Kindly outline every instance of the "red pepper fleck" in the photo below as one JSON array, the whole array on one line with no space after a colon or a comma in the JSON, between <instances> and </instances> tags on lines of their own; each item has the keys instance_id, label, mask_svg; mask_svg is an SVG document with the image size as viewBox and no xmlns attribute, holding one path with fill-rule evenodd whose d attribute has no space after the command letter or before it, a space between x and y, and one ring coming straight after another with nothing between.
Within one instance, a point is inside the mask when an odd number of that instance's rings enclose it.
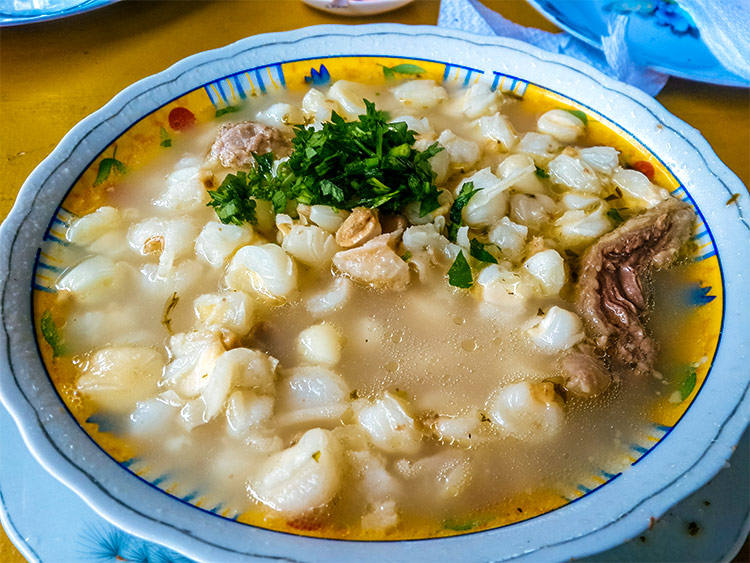
<instances>
[{"instance_id":1,"label":"red pepper fleck","mask_svg":"<svg viewBox=\"0 0 750 563\"><path fill-rule=\"evenodd\" d=\"M631 168L638 171L642 173L647 177L649 181L653 181L655 172L654 168L652 164L646 161L637 161L631 164Z\"/></svg>"},{"instance_id":2,"label":"red pepper fleck","mask_svg":"<svg viewBox=\"0 0 750 563\"><path fill-rule=\"evenodd\" d=\"M174 130L179 131L186 129L194 125L197 121L195 116L191 111L184 107L178 107L171 110L168 118L170 127Z\"/></svg>"},{"instance_id":3,"label":"red pepper fleck","mask_svg":"<svg viewBox=\"0 0 750 563\"><path fill-rule=\"evenodd\" d=\"M304 516L299 518L287 521L287 525L292 528L303 531L312 531L317 530L323 527L323 523L314 517Z\"/></svg>"}]
</instances>

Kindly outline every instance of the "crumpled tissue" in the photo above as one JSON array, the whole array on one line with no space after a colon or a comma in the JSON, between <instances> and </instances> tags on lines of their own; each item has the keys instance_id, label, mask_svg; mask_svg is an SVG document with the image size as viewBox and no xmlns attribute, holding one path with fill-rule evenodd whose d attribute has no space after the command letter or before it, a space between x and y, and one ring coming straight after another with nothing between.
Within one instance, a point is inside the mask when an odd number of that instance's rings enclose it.
<instances>
[{"instance_id":1,"label":"crumpled tissue","mask_svg":"<svg viewBox=\"0 0 750 563\"><path fill-rule=\"evenodd\" d=\"M680 0L679 6L689 13L699 31L704 43L725 68L747 80L750 87L750 0Z\"/></svg>"},{"instance_id":2,"label":"crumpled tissue","mask_svg":"<svg viewBox=\"0 0 750 563\"><path fill-rule=\"evenodd\" d=\"M668 79L667 75L637 64L630 57L625 40L627 21L627 16L621 14L615 15L608 21L609 36L602 37L602 51L565 33L550 33L538 29L525 27L514 23L486 7L476 0L442 0L439 15L438 26L463 30L484 35L495 35L521 40L551 52L565 54L586 62L610 76L632 85L653 96L663 88ZM709 2L712 0L691 0L695 2Z\"/></svg>"}]
</instances>

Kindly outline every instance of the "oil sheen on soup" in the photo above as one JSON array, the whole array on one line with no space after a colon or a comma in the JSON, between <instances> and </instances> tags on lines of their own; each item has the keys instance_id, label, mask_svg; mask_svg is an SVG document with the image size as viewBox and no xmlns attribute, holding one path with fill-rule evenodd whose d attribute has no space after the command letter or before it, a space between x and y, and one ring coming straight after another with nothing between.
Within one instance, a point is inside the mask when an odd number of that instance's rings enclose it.
<instances>
[{"instance_id":1,"label":"oil sheen on soup","mask_svg":"<svg viewBox=\"0 0 750 563\"><path fill-rule=\"evenodd\" d=\"M541 113L482 84L455 90L419 78L375 87L338 80L331 86L252 99L242 110L180 132L159 159L100 188L90 213L77 218L68 229L67 267L58 279L55 312L65 349L56 358L52 376L76 416L109 437L116 456L138 458L138 472L152 479L164 474L163 488L206 509L256 525L307 534L347 538L409 538L439 536L500 525L539 514L566 503L563 492L600 467L622 470L625 446L642 433L650 406L665 390L654 332L664 334L684 313L670 306L668 291L652 292L653 272L678 263L668 274L679 286L681 261L694 218L691 210L653 182L649 169L624 162L616 149L592 143L584 114L551 107ZM647 321L652 298L666 311L652 329Z\"/></svg>"}]
</instances>

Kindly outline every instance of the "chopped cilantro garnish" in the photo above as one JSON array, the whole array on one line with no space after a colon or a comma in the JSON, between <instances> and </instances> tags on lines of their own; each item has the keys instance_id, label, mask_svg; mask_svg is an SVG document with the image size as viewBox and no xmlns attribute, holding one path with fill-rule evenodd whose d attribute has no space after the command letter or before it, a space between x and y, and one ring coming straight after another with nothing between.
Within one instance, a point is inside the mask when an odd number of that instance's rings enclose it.
<instances>
[{"instance_id":1,"label":"chopped cilantro garnish","mask_svg":"<svg viewBox=\"0 0 750 563\"><path fill-rule=\"evenodd\" d=\"M401 257L403 261L407 262L412 258L412 254L411 252L407 250Z\"/></svg>"},{"instance_id":2,"label":"chopped cilantro garnish","mask_svg":"<svg viewBox=\"0 0 750 563\"><path fill-rule=\"evenodd\" d=\"M160 132L160 146L167 148L172 146L172 141L167 131L164 127L161 127Z\"/></svg>"},{"instance_id":3,"label":"chopped cilantro garnish","mask_svg":"<svg viewBox=\"0 0 750 563\"><path fill-rule=\"evenodd\" d=\"M416 75L426 73L425 69L413 64L405 63L406 64L401 64L390 67L380 64L383 69L383 74L386 79L395 79L395 73L399 74Z\"/></svg>"},{"instance_id":4,"label":"chopped cilantro garnish","mask_svg":"<svg viewBox=\"0 0 750 563\"><path fill-rule=\"evenodd\" d=\"M171 321L171 314L173 310L179 302L179 296L175 291L166 301L162 316L162 325L167 329L170 334L172 334Z\"/></svg>"},{"instance_id":5,"label":"chopped cilantro garnish","mask_svg":"<svg viewBox=\"0 0 750 563\"><path fill-rule=\"evenodd\" d=\"M548 173L542 168L538 166L535 167L535 172L536 176L542 179L550 178L549 173Z\"/></svg>"},{"instance_id":6,"label":"chopped cilantro garnish","mask_svg":"<svg viewBox=\"0 0 750 563\"><path fill-rule=\"evenodd\" d=\"M471 269L462 250L458 252L458 253L448 272L449 281L450 285L460 288L470 288L473 284L473 278Z\"/></svg>"},{"instance_id":7,"label":"chopped cilantro garnish","mask_svg":"<svg viewBox=\"0 0 750 563\"><path fill-rule=\"evenodd\" d=\"M679 386L678 390L679 392L681 401L686 400L694 390L697 381L697 377L696 370L692 367L690 367L684 379Z\"/></svg>"},{"instance_id":8,"label":"chopped cilantro garnish","mask_svg":"<svg viewBox=\"0 0 750 563\"><path fill-rule=\"evenodd\" d=\"M619 212L619 210L615 208L611 208L607 211L606 215L610 218L617 223L621 223L624 222L624 219Z\"/></svg>"},{"instance_id":9,"label":"chopped cilantro garnish","mask_svg":"<svg viewBox=\"0 0 750 563\"><path fill-rule=\"evenodd\" d=\"M569 109L564 110L570 113L578 118L586 125L588 124L588 117L582 110Z\"/></svg>"},{"instance_id":10,"label":"chopped cilantro garnish","mask_svg":"<svg viewBox=\"0 0 750 563\"><path fill-rule=\"evenodd\" d=\"M449 213L450 224L448 234L448 238L455 242L458 231L462 224L462 211L464 207L468 202L480 189L475 189L473 182L469 181L464 183L459 194L453 203Z\"/></svg>"},{"instance_id":11,"label":"chopped cilantro garnish","mask_svg":"<svg viewBox=\"0 0 750 563\"><path fill-rule=\"evenodd\" d=\"M52 349L53 357L62 356L65 352L65 348L63 340L49 310L42 313L40 325L42 335L51 348Z\"/></svg>"},{"instance_id":12,"label":"chopped cilantro garnish","mask_svg":"<svg viewBox=\"0 0 750 563\"><path fill-rule=\"evenodd\" d=\"M223 115L240 111L241 107L239 106L234 106L230 105L223 108L217 109L215 112L215 117L217 118L223 116Z\"/></svg>"},{"instance_id":13,"label":"chopped cilantro garnish","mask_svg":"<svg viewBox=\"0 0 750 563\"><path fill-rule=\"evenodd\" d=\"M96 177L92 186L98 186L105 182L109 177L113 168L120 175L127 173L127 169L124 163L116 159L116 155L117 147L115 146L113 150L113 154L111 158L105 158L100 161Z\"/></svg>"},{"instance_id":14,"label":"chopped cilantro garnish","mask_svg":"<svg viewBox=\"0 0 750 563\"><path fill-rule=\"evenodd\" d=\"M245 221L253 224L257 223L255 210L256 206L255 200L250 198L254 195L252 184L258 183L262 180L262 176L254 172L249 182L248 175L241 171L235 175L231 174L227 175L217 190L210 190L208 193L211 199L208 205L215 208L218 218L225 224L230 224L242 225Z\"/></svg>"},{"instance_id":15,"label":"chopped cilantro garnish","mask_svg":"<svg viewBox=\"0 0 750 563\"><path fill-rule=\"evenodd\" d=\"M227 175L218 189L209 193L212 199L209 205L217 209L217 215L225 223L255 222L254 204L248 204L249 198L272 201L277 213L285 209L289 200L309 205L328 205L338 209L350 209L357 207L379 208L387 212L398 212L408 203L419 202L421 217L440 207L433 169L428 160L443 149L436 142L424 151L414 150L415 135L404 122L389 123L389 114L376 109L372 102L365 100L366 112L355 121L347 122L335 112L320 130L296 125L290 158L273 171L273 154L255 155L256 166L253 170Z\"/></svg>"},{"instance_id":16,"label":"chopped cilantro garnish","mask_svg":"<svg viewBox=\"0 0 750 563\"><path fill-rule=\"evenodd\" d=\"M494 264L498 263L497 259L485 249L485 245L473 237L470 241L470 255L474 258L481 261Z\"/></svg>"},{"instance_id":17,"label":"chopped cilantro garnish","mask_svg":"<svg viewBox=\"0 0 750 563\"><path fill-rule=\"evenodd\" d=\"M485 517L478 517L474 519L461 520L453 518L449 518L443 521L443 528L446 529L456 531L464 531L483 526L490 522L491 518Z\"/></svg>"}]
</instances>

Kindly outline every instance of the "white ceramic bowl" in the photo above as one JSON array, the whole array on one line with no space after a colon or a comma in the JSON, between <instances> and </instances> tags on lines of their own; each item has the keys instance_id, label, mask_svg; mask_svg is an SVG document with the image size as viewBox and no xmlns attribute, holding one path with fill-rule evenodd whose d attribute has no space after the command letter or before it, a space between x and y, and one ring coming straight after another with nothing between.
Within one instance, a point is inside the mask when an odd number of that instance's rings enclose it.
<instances>
[{"instance_id":1,"label":"white ceramic bowl","mask_svg":"<svg viewBox=\"0 0 750 563\"><path fill-rule=\"evenodd\" d=\"M74 490L102 516L129 532L167 546L199 561L239 561L254 557L303 561L565 560L605 550L636 535L672 505L707 482L725 464L750 417L750 339L747 327L750 316L750 229L746 188L719 160L699 133L664 110L659 104L636 89L612 80L582 63L511 40L479 37L438 28L377 25L357 27L325 26L248 38L221 49L195 55L124 90L103 108L77 125L27 180L0 232L3 254L0 278L2 323L0 397L13 416L31 452L51 473ZM309 82L322 81L341 57L375 58L383 56L414 61L441 71L444 80L468 83L478 77L518 96L534 87L582 108L603 122L612 121L634 142L648 148L675 177L681 197L692 200L705 222L698 259L715 260L721 334L710 370L674 428L661 428L655 443L634 454L637 463L619 475L606 477L604 486L582 486L587 491L564 506L535 518L492 530L439 539L369 543L318 539L259 529L224 518L169 495L116 462L84 432L65 407L45 371L34 332L30 293L46 289L36 272L40 251L56 244L53 233L61 212L60 205L75 182L102 158L102 152L135 123L155 114L186 93L220 109L232 102L222 87L241 75L263 89L287 87L284 76L311 59ZM734 193L746 194L730 205L725 204Z\"/></svg>"}]
</instances>

